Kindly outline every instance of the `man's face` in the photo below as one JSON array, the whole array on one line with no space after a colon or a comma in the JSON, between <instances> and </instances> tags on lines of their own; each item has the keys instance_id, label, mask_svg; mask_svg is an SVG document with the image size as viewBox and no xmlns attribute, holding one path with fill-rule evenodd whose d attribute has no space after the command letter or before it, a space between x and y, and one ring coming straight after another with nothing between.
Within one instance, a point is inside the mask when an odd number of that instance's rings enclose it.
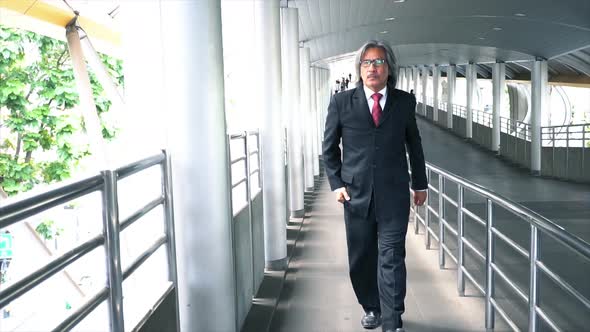
<instances>
[{"instance_id":1,"label":"man's face","mask_svg":"<svg viewBox=\"0 0 590 332\"><path fill-rule=\"evenodd\" d=\"M377 92L381 90L386 86L389 72L388 64L385 61L381 66L377 66L374 62L368 66L366 66L361 63L360 68L361 70L361 77L363 81L364 85L371 89L372 91ZM361 62L364 60L386 59L385 53L383 49L379 48L368 48L364 54L361 59Z\"/></svg>"}]
</instances>

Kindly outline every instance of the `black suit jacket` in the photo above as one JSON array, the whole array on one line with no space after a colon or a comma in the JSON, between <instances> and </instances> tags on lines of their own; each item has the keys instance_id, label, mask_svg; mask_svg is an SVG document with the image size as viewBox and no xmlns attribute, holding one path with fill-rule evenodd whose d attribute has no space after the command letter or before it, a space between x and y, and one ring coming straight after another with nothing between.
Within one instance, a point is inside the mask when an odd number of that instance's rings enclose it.
<instances>
[{"instance_id":1,"label":"black suit jacket","mask_svg":"<svg viewBox=\"0 0 590 332\"><path fill-rule=\"evenodd\" d=\"M427 189L427 182L424 157L419 132L416 124L415 113L416 100L414 96L408 93L388 86L387 100L378 126L375 125L371 116L363 87L359 86L355 89L336 94L331 99L326 120L323 147L323 154L327 176L332 190L346 186L351 198L345 205L351 212L363 216L367 215L372 195L374 194L375 211L378 218L392 217L401 206L391 199L402 190L407 193L409 180L406 147L409 155L412 172L412 189L417 190ZM342 139L342 152L339 146Z\"/></svg>"}]
</instances>

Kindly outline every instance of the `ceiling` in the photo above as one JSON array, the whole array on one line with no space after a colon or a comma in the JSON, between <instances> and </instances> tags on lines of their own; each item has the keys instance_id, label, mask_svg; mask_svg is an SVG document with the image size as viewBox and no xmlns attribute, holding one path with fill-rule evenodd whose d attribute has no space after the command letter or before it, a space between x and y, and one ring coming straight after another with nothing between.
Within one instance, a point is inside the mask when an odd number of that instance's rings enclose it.
<instances>
[{"instance_id":1,"label":"ceiling","mask_svg":"<svg viewBox=\"0 0 590 332\"><path fill-rule=\"evenodd\" d=\"M444 73L446 64L477 63L479 77L491 77L491 64L497 61L507 62L507 75L509 79L530 79L531 61L538 57L548 59L549 80L555 82L590 84L590 0L375 0L277 0L284 6L299 8L300 42L311 49L311 60L317 65L325 65L329 62L352 57L357 49L369 39L383 39L391 44L402 67L440 64ZM118 12L122 0L7 0L28 6L43 2L68 11L78 10L82 16L90 16L96 21L118 31ZM41 25L38 32L63 38L63 29ZM0 19L6 21L9 17L0 9ZM102 51L114 51L106 44ZM459 76L464 68L458 66Z\"/></svg>"},{"instance_id":2,"label":"ceiling","mask_svg":"<svg viewBox=\"0 0 590 332\"><path fill-rule=\"evenodd\" d=\"M499 61L509 62L507 72L510 78L524 78L530 75L530 64L537 56L549 60L550 78L567 81L590 82L590 0L408 0L401 2L397 0L288 0L286 5L299 9L300 41L311 49L311 61L322 64L350 55L369 39L383 39L392 45L402 67L418 65L480 63L478 71L482 77L491 72L490 64Z\"/></svg>"}]
</instances>

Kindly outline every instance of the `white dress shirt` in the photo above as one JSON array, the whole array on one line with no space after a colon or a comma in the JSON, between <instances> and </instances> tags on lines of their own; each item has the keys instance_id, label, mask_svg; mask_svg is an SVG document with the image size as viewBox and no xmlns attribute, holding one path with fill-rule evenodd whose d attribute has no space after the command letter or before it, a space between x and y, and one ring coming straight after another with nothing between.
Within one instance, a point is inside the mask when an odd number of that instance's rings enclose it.
<instances>
[{"instance_id":1,"label":"white dress shirt","mask_svg":"<svg viewBox=\"0 0 590 332\"><path fill-rule=\"evenodd\" d=\"M369 88L367 86L363 85L364 92L367 99L369 112L370 113L372 114L372 109L374 105L374 101L372 97L372 96L375 92ZM382 112L384 109L387 97L387 87L384 87L382 90L378 91L382 96L379 102Z\"/></svg>"}]
</instances>

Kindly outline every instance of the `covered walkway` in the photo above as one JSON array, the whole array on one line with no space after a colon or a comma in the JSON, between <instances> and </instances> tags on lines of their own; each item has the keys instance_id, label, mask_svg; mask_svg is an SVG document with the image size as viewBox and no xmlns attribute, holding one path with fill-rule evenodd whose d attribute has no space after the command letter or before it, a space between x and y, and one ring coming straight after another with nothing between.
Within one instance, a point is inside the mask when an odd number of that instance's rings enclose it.
<instances>
[{"instance_id":1,"label":"covered walkway","mask_svg":"<svg viewBox=\"0 0 590 332\"><path fill-rule=\"evenodd\" d=\"M334 195L330 192L327 181L323 181L315 201L305 220L298 242L289 266L283 291L269 331L278 332L323 331L356 332L365 331L359 324L362 310L356 301L348 276L347 250L342 207L334 199ZM405 326L407 331L434 331L438 332L485 331L484 322L484 301L474 288L468 288L465 297L458 297L456 291L456 275L452 269L439 270L437 266L437 257L436 250L424 250L424 234L413 234L410 223L407 239L407 249L408 287L406 302ZM499 325L496 331L507 330Z\"/></svg>"},{"instance_id":2,"label":"covered walkway","mask_svg":"<svg viewBox=\"0 0 590 332\"><path fill-rule=\"evenodd\" d=\"M297 241L290 253L290 263L281 289L274 292L276 307L272 320L244 326L243 332L250 332L264 327L273 332L324 331L364 331L359 322L363 311L356 301L348 276L347 250L342 207L335 200L326 180L322 178L312 199L308 200L308 209L299 233L292 239ZM555 222L571 233L588 241L590 233L587 217L590 213L590 186L543 177L533 176L529 172L464 139L457 136L423 118L418 118L418 124L420 129L427 161L523 205ZM406 299L405 328L410 331L485 331L485 298L472 283L466 282L465 297L457 294L457 265L450 258L443 269L439 269L438 252L439 246L436 239L432 239L430 248L425 249L425 232L422 225L416 226L416 219L411 216L407 238L408 293ZM556 270L584 296L590 296L590 290L584 280L590 272L588 266L546 237L547 247L542 259L545 264ZM541 283L546 297L552 301L544 307L560 317L556 318L565 331L576 331L590 322L576 302L567 300L555 284ZM496 249L497 263L519 287L526 289L529 265L525 260L519 261L510 248L500 245ZM502 305L508 307L507 313L519 327L526 326L527 308L505 284L496 288L496 296L502 299ZM505 212L496 219L497 228L507 231L508 236L527 248L528 225ZM485 264L476 264L477 256L467 250L466 259L477 280L485 284ZM465 205L485 219L485 205L472 196ZM466 229L469 236L482 247L486 246L485 230ZM494 331L508 331L513 329L497 314ZM445 244L455 255L457 251L456 239L448 232ZM430 199L434 209L438 209L436 192L430 190ZM445 220L456 226L456 215L450 212ZM430 180L432 189L436 190L438 178L433 173ZM439 225L431 213L430 226L436 230ZM272 317L259 315L254 319L263 320ZM424 217L424 209L419 209L419 214Z\"/></svg>"},{"instance_id":3,"label":"covered walkway","mask_svg":"<svg viewBox=\"0 0 590 332\"><path fill-rule=\"evenodd\" d=\"M361 310L349 284L342 206L335 202L321 171L323 132L329 98L360 79L355 51L369 39L382 39L393 46L397 61L387 65L389 74L397 77L397 88L414 94L430 180L427 204L411 213L407 240L408 292L405 319L407 331L586 331L590 325L590 130L588 102L590 82L590 2L586 0L478 0L368 0L210 0L172 1L0 0L0 23L66 41L74 73L70 83L80 96L80 115L70 110L76 121L83 119L93 155L102 162L92 163L92 176L61 183L0 201L0 332L60 331L255 332L360 331ZM114 108L120 108L121 136L109 146L103 132L87 64L100 74ZM1 148L22 167L32 159L20 144L26 136L0 123L2 139L13 138ZM122 57L124 86L104 69L96 51ZM41 238L36 225L52 225L54 212L73 235ZM20 124L27 117L5 122L6 114L21 114L21 103L1 103L1 122ZM22 45L15 45L14 68L24 77ZM26 85L0 100L28 100ZM20 234L27 234L42 245L31 246ZM11 184L3 172L0 187ZM107 160L121 150L121 160ZM557 176L570 182L530 174ZM36 254L49 244L56 249ZM31 102L26 111L40 110Z\"/></svg>"}]
</instances>

